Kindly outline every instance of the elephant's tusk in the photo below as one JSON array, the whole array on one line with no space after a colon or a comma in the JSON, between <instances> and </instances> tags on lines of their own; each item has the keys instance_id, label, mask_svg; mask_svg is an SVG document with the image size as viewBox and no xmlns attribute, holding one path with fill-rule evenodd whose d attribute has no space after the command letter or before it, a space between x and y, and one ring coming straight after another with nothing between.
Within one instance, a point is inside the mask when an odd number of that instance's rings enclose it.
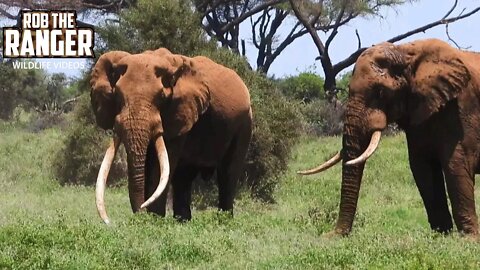
<instances>
[{"instance_id":1,"label":"elephant's tusk","mask_svg":"<svg viewBox=\"0 0 480 270\"><path fill-rule=\"evenodd\" d=\"M115 135L109 147L106 152L100 168L99 173L97 178L96 187L95 194L96 192L96 204L98 213L100 217L101 217L105 224L109 224L110 222L108 216L106 212L104 200L104 196L106 185L107 178L117 150L120 143L120 139Z\"/></svg>"},{"instance_id":2,"label":"elephant's tusk","mask_svg":"<svg viewBox=\"0 0 480 270\"><path fill-rule=\"evenodd\" d=\"M345 163L347 165L353 165L364 162L374 153L377 148L380 141L381 135L381 131L376 130L372 135L370 143L365 151L358 157Z\"/></svg>"},{"instance_id":3,"label":"elephant's tusk","mask_svg":"<svg viewBox=\"0 0 480 270\"><path fill-rule=\"evenodd\" d=\"M334 156L324 163L317 167L312 169L301 171L297 171L297 174L305 175L309 175L318 173L326 170L333 166L342 160L341 154L341 150L334 155Z\"/></svg>"},{"instance_id":4,"label":"elephant's tusk","mask_svg":"<svg viewBox=\"0 0 480 270\"><path fill-rule=\"evenodd\" d=\"M170 171L170 168L168 155L164 141L162 137L158 137L155 143L156 148L160 167L160 179L159 184L155 191L148 200L143 203L140 208L143 209L147 207L156 200L158 199L165 189L168 183Z\"/></svg>"}]
</instances>

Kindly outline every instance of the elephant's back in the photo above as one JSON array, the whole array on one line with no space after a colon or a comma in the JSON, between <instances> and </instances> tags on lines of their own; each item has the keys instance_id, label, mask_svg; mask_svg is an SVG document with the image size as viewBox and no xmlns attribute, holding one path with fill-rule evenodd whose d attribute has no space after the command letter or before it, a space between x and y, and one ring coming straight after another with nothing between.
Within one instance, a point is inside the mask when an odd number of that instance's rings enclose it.
<instances>
[{"instance_id":1,"label":"elephant's back","mask_svg":"<svg viewBox=\"0 0 480 270\"><path fill-rule=\"evenodd\" d=\"M248 89L243 81L235 71L231 69L218 64L206 57L200 56L193 58L198 65L196 68L202 73L209 88L210 92L210 104L213 111L221 114L227 118L231 118L243 115L248 117L250 109L250 95Z\"/></svg>"}]
</instances>

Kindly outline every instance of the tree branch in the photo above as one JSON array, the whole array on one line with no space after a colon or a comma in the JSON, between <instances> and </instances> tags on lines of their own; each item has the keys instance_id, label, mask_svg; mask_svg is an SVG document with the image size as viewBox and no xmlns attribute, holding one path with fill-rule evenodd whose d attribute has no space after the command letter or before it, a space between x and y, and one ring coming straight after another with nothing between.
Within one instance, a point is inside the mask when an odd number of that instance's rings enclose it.
<instances>
[{"instance_id":1,"label":"tree branch","mask_svg":"<svg viewBox=\"0 0 480 270\"><path fill-rule=\"evenodd\" d=\"M445 26L446 35L447 35L449 41L450 41L459 49L466 50L470 48L471 48L471 46L467 47L461 47L450 35L449 30L449 26L448 22Z\"/></svg>"},{"instance_id":2,"label":"tree branch","mask_svg":"<svg viewBox=\"0 0 480 270\"><path fill-rule=\"evenodd\" d=\"M16 20L18 19L18 15L13 15L7 12L5 9L1 8L0 9L0 15L1 15L7 18L12 20Z\"/></svg>"},{"instance_id":3,"label":"tree branch","mask_svg":"<svg viewBox=\"0 0 480 270\"><path fill-rule=\"evenodd\" d=\"M298 20L301 22L311 35L313 40L319 51L320 55L323 55L325 52L325 47L321 40L320 39L316 31L309 21L306 19L298 8L298 7L295 3L294 4L295 0L289 0L291 6Z\"/></svg>"},{"instance_id":4,"label":"tree branch","mask_svg":"<svg viewBox=\"0 0 480 270\"><path fill-rule=\"evenodd\" d=\"M268 0L270 1L266 1L259 5L242 14L238 17L229 22L219 29L219 34L227 32L230 28L241 23L246 19L249 17L254 15L268 8L269 7L277 4L286 2L288 0Z\"/></svg>"},{"instance_id":5,"label":"tree branch","mask_svg":"<svg viewBox=\"0 0 480 270\"><path fill-rule=\"evenodd\" d=\"M345 11L345 6L342 6L342 7L338 15L334 25L335 25L332 31L332 32L327 39L325 43L325 50L328 54L328 49L330 45L330 44L336 35L337 35L339 26L340 26L340 23Z\"/></svg>"},{"instance_id":6,"label":"tree branch","mask_svg":"<svg viewBox=\"0 0 480 270\"><path fill-rule=\"evenodd\" d=\"M359 35L358 29L356 29L355 32L357 38L358 44L357 49L360 49L362 47L361 44L361 39Z\"/></svg>"},{"instance_id":7,"label":"tree branch","mask_svg":"<svg viewBox=\"0 0 480 270\"><path fill-rule=\"evenodd\" d=\"M443 18L441 19L425 25L392 38L386 41L389 42L394 43L412 35L422 32L424 32L429 29L430 29L439 25L451 23L456 21L470 16L480 11L480 7L475 8L475 9L468 13L454 17L450 18ZM451 9L447 14L447 16L451 13ZM456 5L456 0L454 5L455 7Z\"/></svg>"},{"instance_id":8,"label":"tree branch","mask_svg":"<svg viewBox=\"0 0 480 270\"><path fill-rule=\"evenodd\" d=\"M455 9L457 7L458 1L459 0L455 0L454 4L450 10L442 17L442 20L447 18Z\"/></svg>"}]
</instances>

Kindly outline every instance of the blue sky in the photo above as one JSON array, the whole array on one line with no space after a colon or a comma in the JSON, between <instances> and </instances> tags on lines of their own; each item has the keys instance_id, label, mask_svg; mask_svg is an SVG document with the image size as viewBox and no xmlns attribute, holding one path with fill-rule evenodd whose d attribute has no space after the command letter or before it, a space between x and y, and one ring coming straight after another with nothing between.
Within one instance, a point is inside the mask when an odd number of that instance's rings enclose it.
<instances>
[{"instance_id":1,"label":"blue sky","mask_svg":"<svg viewBox=\"0 0 480 270\"><path fill-rule=\"evenodd\" d=\"M331 46L330 54L333 62L336 63L344 59L357 49L357 40L355 36L355 29L358 29L362 42L362 46L370 46L388 39L392 37L441 18L452 6L454 0L422 0L411 4L406 4L396 9L384 9L382 13L384 18L359 18L354 20L348 25L340 29L338 34ZM319 62L314 60L318 55L318 51L308 34L294 42L279 56L270 68L269 75L273 75L277 78L290 75L294 75L306 70L313 70L317 73L323 75ZM452 23L449 27L450 36L462 47L471 47L468 49L480 52L480 12L463 20ZM247 41L247 57L251 65L255 66L256 58L256 51L250 44L251 38L250 22L247 20L241 28L241 37ZM440 26L413 36L399 43L418 39L431 38L437 38L448 41L444 26ZM465 7L467 12L480 4L480 0L459 0L458 8L452 15L458 15ZM49 72L64 72L69 76L79 75L81 70L64 70L52 68ZM321 37L324 41L326 36L319 32ZM291 29L287 27L283 29L285 33ZM43 60L41 61L64 61L66 60ZM82 62L83 60L72 60Z\"/></svg>"}]
</instances>

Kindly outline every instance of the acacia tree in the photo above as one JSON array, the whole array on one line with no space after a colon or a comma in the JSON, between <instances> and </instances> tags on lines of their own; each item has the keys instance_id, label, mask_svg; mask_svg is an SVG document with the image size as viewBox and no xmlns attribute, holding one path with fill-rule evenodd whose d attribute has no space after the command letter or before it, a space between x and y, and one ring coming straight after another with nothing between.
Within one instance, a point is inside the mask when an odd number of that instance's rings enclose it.
<instances>
[{"instance_id":1,"label":"acacia tree","mask_svg":"<svg viewBox=\"0 0 480 270\"><path fill-rule=\"evenodd\" d=\"M282 52L292 43L297 39L309 33L308 29L303 25L301 21L296 19L295 15L289 3L274 5L266 9L254 20L251 17L252 39L254 46L258 49L257 60L257 70L267 73L271 65ZM315 18L312 22L312 27L317 31L327 32L332 30L337 27L345 25L357 17L371 16L370 17L382 16L379 9L386 7L395 7L409 1L405 0L362 1L363 5L356 5L352 4L342 11L339 7L339 1L332 0L328 1L321 1L317 3L313 1L304 1L302 5L309 16ZM288 27L288 34L283 36L279 33L282 28Z\"/></svg>"},{"instance_id":2,"label":"acacia tree","mask_svg":"<svg viewBox=\"0 0 480 270\"><path fill-rule=\"evenodd\" d=\"M336 16L333 26L324 42L319 36L316 27L317 21L321 18L322 8L317 11L312 12L311 5L323 6L324 1L317 2L310 0L289 0L291 6L297 18L307 30L311 36L318 50L319 54L316 60L320 60L325 76L324 90L329 98L335 98L338 91L336 80L336 76L342 71L356 62L357 59L360 55L368 47L362 47L360 38L357 31L358 49L351 53L347 58L335 64L332 63L329 55L330 45L338 33L339 29L343 25L341 22L346 14L358 8L363 9L368 8L369 2L374 2L379 3L383 1L343 0L331 1L336 3L334 6ZM455 0L452 7L443 17L438 20L396 36L385 41L387 42L394 43L401 40L418 33L423 32L431 28L441 25L446 25L447 35L450 39L448 32L448 24L468 17L476 13L480 10L480 6L466 13L463 11L457 16L450 16L457 9L458 0Z\"/></svg>"},{"instance_id":3,"label":"acacia tree","mask_svg":"<svg viewBox=\"0 0 480 270\"><path fill-rule=\"evenodd\" d=\"M203 15L203 27L210 36L215 38L224 46L239 54L245 55L245 40L240 40L239 34L240 24L249 18L251 31L251 41L257 52L256 65L258 71L266 74L272 64L283 51L297 39L309 33L308 29L296 18L288 0L194 0L197 10ZM327 32L337 27L348 23L355 18L368 15L381 16L380 9L384 7L393 7L402 4L410 0L377 0L363 1L365 5L351 5L341 14L339 22L336 20L341 11L338 0L323 1L303 1L302 6L311 13L307 14L316 19L311 23L315 30ZM287 32L282 36L281 32Z\"/></svg>"}]
</instances>

